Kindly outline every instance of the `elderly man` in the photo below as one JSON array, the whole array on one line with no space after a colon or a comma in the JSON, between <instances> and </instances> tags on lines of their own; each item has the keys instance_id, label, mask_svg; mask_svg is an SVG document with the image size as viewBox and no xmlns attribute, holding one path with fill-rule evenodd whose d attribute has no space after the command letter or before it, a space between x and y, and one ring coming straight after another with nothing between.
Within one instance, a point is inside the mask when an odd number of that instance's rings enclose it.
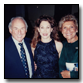
<instances>
[{"instance_id":1,"label":"elderly man","mask_svg":"<svg viewBox=\"0 0 83 83\"><path fill-rule=\"evenodd\" d=\"M30 39L26 38L25 37L27 30L28 26L25 20L21 17L14 17L16 18L12 18L10 22L8 28L9 26L9 31L11 34L11 38L10 36L7 40L6 38L5 45L5 78L32 78L32 77L34 70L34 66L33 57L31 49L29 42L30 42Z\"/></svg>"}]
</instances>

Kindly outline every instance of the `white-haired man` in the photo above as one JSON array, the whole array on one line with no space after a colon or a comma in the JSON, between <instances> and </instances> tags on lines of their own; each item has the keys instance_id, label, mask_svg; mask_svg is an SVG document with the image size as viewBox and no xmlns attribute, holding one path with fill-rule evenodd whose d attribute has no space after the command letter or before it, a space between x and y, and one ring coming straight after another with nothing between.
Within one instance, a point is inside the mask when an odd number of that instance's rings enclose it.
<instances>
[{"instance_id":1,"label":"white-haired man","mask_svg":"<svg viewBox=\"0 0 83 83\"><path fill-rule=\"evenodd\" d=\"M29 42L30 44L30 40L29 38L25 38L28 26L26 22L23 17L15 17L13 18L12 18L10 22L8 28L9 26L9 32L11 33L11 37L9 37L9 38L5 40L5 78L4 76L5 80L7 78L32 78L32 77L34 70L34 66L33 57L30 45ZM20 45L21 43L22 45L22 46ZM21 53L24 52L24 54ZM26 65L23 64L25 63ZM24 57L25 57L26 57L25 59ZM24 59L23 61L23 57Z\"/></svg>"}]
</instances>

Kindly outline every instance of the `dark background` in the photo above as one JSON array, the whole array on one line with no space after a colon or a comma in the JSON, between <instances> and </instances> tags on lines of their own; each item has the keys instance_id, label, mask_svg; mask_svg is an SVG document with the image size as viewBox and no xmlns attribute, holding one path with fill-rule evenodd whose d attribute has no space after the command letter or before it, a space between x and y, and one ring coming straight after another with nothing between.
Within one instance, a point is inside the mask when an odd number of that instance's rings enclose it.
<instances>
[{"instance_id":1,"label":"dark background","mask_svg":"<svg viewBox=\"0 0 83 83\"><path fill-rule=\"evenodd\" d=\"M27 37L32 38L34 34L33 29L35 20L39 17L39 16L44 14L49 15L55 18L55 19L57 23L58 26L58 23L61 18L62 17L68 14L73 14L77 19L78 22L79 18L79 4L45 4L47 5L43 4L45 5L38 4L34 4L20 5L16 4L18 5L8 4L4 4L4 31L5 35L4 33L4 39L8 38L10 35L8 28L8 24L9 24L11 18L16 16L20 16L24 17L24 18L26 21L29 27L28 26L28 30L26 36ZM59 31L59 35L61 39L62 42L64 39L64 38L60 32Z\"/></svg>"}]
</instances>

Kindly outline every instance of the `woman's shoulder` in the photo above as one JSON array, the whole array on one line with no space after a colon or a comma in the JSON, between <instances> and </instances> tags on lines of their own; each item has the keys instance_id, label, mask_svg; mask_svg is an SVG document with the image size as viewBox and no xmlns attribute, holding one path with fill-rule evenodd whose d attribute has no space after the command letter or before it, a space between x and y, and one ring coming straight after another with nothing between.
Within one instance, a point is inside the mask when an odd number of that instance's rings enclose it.
<instances>
[{"instance_id":1,"label":"woman's shoulder","mask_svg":"<svg viewBox=\"0 0 83 83\"><path fill-rule=\"evenodd\" d=\"M63 46L62 42L55 40L55 44L58 51L61 51L63 47Z\"/></svg>"},{"instance_id":2,"label":"woman's shoulder","mask_svg":"<svg viewBox=\"0 0 83 83\"><path fill-rule=\"evenodd\" d=\"M59 58L60 57L61 51L63 47L63 46L62 42L55 40L54 39L56 47L56 48L59 54Z\"/></svg>"},{"instance_id":3,"label":"woman's shoulder","mask_svg":"<svg viewBox=\"0 0 83 83\"><path fill-rule=\"evenodd\" d=\"M55 40L54 40L56 45L59 46L63 46L62 42Z\"/></svg>"}]
</instances>

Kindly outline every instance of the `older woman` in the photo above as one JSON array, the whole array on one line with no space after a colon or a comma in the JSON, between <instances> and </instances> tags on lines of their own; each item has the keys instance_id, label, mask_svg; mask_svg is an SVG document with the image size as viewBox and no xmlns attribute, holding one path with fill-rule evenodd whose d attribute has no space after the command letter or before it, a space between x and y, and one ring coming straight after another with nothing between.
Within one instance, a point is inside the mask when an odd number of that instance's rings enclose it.
<instances>
[{"instance_id":1,"label":"older woman","mask_svg":"<svg viewBox=\"0 0 83 83\"><path fill-rule=\"evenodd\" d=\"M63 47L59 61L59 70L60 76L59 74L60 78L78 78L78 36L76 34L78 31L78 24L76 18L72 15L67 15L61 19L59 23L59 29L63 35L66 39L66 40L68 40L63 43Z\"/></svg>"}]
</instances>

